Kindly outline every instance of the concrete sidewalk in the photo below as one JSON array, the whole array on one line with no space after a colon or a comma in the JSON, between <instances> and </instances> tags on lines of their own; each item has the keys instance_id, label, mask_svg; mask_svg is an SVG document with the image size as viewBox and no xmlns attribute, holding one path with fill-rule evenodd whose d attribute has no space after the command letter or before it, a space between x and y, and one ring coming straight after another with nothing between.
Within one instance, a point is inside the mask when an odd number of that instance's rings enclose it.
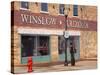
<instances>
[{"instance_id":1,"label":"concrete sidewalk","mask_svg":"<svg viewBox=\"0 0 100 75\"><path fill-rule=\"evenodd\" d=\"M80 61L76 62L76 65L75 66L71 66L71 64L68 64L68 66L64 66L64 64L56 65L45 67L33 67L33 71L34 70L33 72L37 73L35 72L53 72L62 71L66 71L79 70L92 69L96 69L97 67L97 61L95 60L90 60L92 61L86 60L82 61ZM27 67L16 67L15 69L15 73L27 73Z\"/></svg>"}]
</instances>

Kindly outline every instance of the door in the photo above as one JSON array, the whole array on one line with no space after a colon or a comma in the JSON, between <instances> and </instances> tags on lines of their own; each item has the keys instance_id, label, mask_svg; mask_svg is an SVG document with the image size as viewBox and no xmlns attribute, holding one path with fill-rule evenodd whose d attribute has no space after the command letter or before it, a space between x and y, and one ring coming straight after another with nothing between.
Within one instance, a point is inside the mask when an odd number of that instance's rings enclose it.
<instances>
[{"instance_id":1,"label":"door","mask_svg":"<svg viewBox=\"0 0 100 75\"><path fill-rule=\"evenodd\" d=\"M75 58L75 60L79 60L80 56L80 49L79 36L70 36L67 40L67 50L66 48L67 52L67 60L70 61L71 61L70 48L70 43L73 42L76 49ZM65 53L64 49L65 51L64 47L65 49L64 42L65 42L63 37L61 37L63 36L59 37L58 42L59 47L58 45L59 49L58 47L59 53L59 61L64 61L65 59Z\"/></svg>"}]
</instances>

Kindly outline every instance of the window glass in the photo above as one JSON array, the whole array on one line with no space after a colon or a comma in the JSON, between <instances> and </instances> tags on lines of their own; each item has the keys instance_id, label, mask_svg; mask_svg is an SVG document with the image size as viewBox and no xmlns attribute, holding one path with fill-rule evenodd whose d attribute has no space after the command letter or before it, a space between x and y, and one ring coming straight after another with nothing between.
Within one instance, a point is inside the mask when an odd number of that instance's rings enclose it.
<instances>
[{"instance_id":1,"label":"window glass","mask_svg":"<svg viewBox=\"0 0 100 75\"><path fill-rule=\"evenodd\" d=\"M64 37L63 36L59 36L58 39L58 46L59 54L63 54L65 49L65 44Z\"/></svg>"},{"instance_id":2,"label":"window glass","mask_svg":"<svg viewBox=\"0 0 100 75\"><path fill-rule=\"evenodd\" d=\"M39 36L38 45L38 55L42 56L43 55L48 55L49 53L49 37L43 36Z\"/></svg>"},{"instance_id":3,"label":"window glass","mask_svg":"<svg viewBox=\"0 0 100 75\"><path fill-rule=\"evenodd\" d=\"M27 36L23 35L22 37L21 35L21 53L22 57L35 56L40 56L49 55L50 54L49 49L49 36Z\"/></svg>"},{"instance_id":4,"label":"window glass","mask_svg":"<svg viewBox=\"0 0 100 75\"><path fill-rule=\"evenodd\" d=\"M64 14L64 4L60 4L59 7L59 12L60 14Z\"/></svg>"},{"instance_id":5,"label":"window glass","mask_svg":"<svg viewBox=\"0 0 100 75\"><path fill-rule=\"evenodd\" d=\"M73 5L73 16L78 16L78 5Z\"/></svg>"},{"instance_id":6,"label":"window glass","mask_svg":"<svg viewBox=\"0 0 100 75\"><path fill-rule=\"evenodd\" d=\"M33 51L35 47L34 44L34 37L32 36L22 36L21 39L21 52L22 50L21 54L22 52L22 57L33 56Z\"/></svg>"},{"instance_id":7,"label":"window glass","mask_svg":"<svg viewBox=\"0 0 100 75\"><path fill-rule=\"evenodd\" d=\"M27 2L21 2L21 8L29 9L29 3Z\"/></svg>"},{"instance_id":8,"label":"window glass","mask_svg":"<svg viewBox=\"0 0 100 75\"><path fill-rule=\"evenodd\" d=\"M48 4L46 3L41 3L41 11L45 11L48 12Z\"/></svg>"}]
</instances>

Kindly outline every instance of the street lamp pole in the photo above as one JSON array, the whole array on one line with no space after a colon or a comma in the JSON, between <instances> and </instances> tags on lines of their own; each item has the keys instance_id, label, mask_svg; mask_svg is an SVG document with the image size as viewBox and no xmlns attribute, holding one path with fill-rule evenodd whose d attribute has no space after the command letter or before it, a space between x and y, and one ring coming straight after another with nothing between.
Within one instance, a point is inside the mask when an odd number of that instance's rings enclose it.
<instances>
[{"instance_id":1,"label":"street lamp pole","mask_svg":"<svg viewBox=\"0 0 100 75\"><path fill-rule=\"evenodd\" d=\"M65 59L64 66L68 66L67 55L67 42L68 38L64 37L65 43ZM64 35L66 35L67 25L67 19L68 15L65 15L65 28Z\"/></svg>"},{"instance_id":2,"label":"street lamp pole","mask_svg":"<svg viewBox=\"0 0 100 75\"><path fill-rule=\"evenodd\" d=\"M69 38L68 32L66 35L67 27L67 22L68 14L68 10L66 10L67 12L66 13L64 12L65 21L64 30L64 35L65 45L65 49L64 47L65 51L64 49L65 53L65 59L64 66L68 66L67 55L67 46L68 36ZM65 7L64 10L65 12Z\"/></svg>"}]
</instances>

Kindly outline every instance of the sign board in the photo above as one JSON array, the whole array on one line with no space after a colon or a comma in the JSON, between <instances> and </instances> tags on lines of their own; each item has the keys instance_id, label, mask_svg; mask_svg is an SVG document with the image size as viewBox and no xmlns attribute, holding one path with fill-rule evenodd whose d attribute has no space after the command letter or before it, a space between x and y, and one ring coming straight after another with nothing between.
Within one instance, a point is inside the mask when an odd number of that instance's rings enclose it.
<instances>
[{"instance_id":1,"label":"sign board","mask_svg":"<svg viewBox=\"0 0 100 75\"><path fill-rule=\"evenodd\" d=\"M65 38L69 38L69 34L68 31L64 31L64 36Z\"/></svg>"},{"instance_id":2,"label":"sign board","mask_svg":"<svg viewBox=\"0 0 100 75\"><path fill-rule=\"evenodd\" d=\"M64 29L65 22L65 18L62 16L55 16L47 14L37 13L33 13L29 11L21 11L23 10L19 11L17 11L17 10L13 12L15 13L10 16L12 16L12 20L14 20L14 25L27 27L28 25L28 27L41 28L51 28L60 29ZM74 17L70 18L68 17L67 22L66 26L67 24L67 29L76 30L91 30L96 31L97 29L97 21L83 20L82 20L78 18L72 18Z\"/></svg>"}]
</instances>

